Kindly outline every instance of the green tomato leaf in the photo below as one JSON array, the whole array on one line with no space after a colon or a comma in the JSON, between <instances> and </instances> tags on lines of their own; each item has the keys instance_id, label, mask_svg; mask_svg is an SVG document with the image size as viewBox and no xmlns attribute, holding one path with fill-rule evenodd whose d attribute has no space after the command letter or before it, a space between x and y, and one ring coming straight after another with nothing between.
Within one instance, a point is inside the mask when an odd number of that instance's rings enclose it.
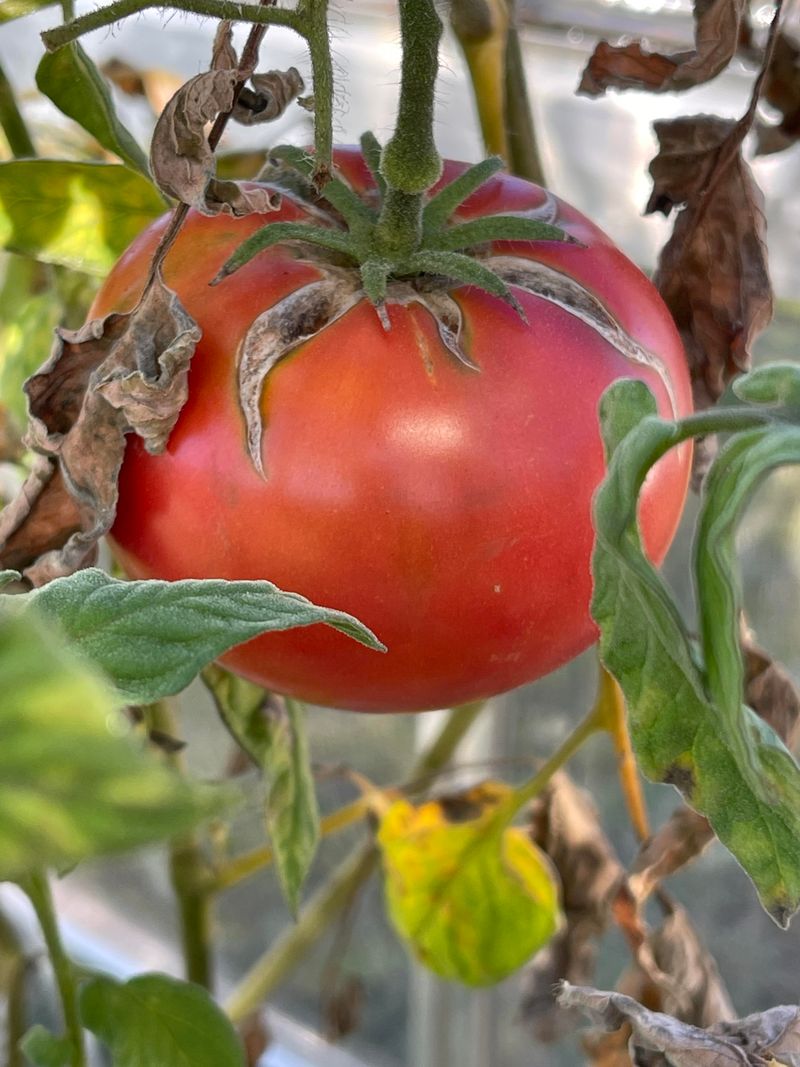
<instances>
[{"instance_id":1,"label":"green tomato leaf","mask_svg":"<svg viewBox=\"0 0 800 1067\"><path fill-rule=\"evenodd\" d=\"M47 262L59 264L84 272L105 275L137 234L164 211L165 205L152 183L125 166L48 160L28 160L0 163L0 247Z\"/></svg>"},{"instance_id":2,"label":"green tomato leaf","mask_svg":"<svg viewBox=\"0 0 800 1067\"><path fill-rule=\"evenodd\" d=\"M114 1067L231 1067L245 1067L244 1053L232 1024L206 990L197 985L159 974L143 974L123 984L104 977L94 979L83 988L80 995L80 1013L84 1025L104 1042L112 1052Z\"/></svg>"},{"instance_id":3,"label":"green tomato leaf","mask_svg":"<svg viewBox=\"0 0 800 1067\"><path fill-rule=\"evenodd\" d=\"M136 847L185 830L221 807L223 792L189 784L153 758L129 735L130 728L120 713L120 699L83 662L77 661L29 610L7 614L0 609L0 854L0 880L14 879L43 866L63 867L94 854ZM21 601L23 597L2 596L2 601Z\"/></svg>"},{"instance_id":4,"label":"green tomato leaf","mask_svg":"<svg viewBox=\"0 0 800 1067\"><path fill-rule=\"evenodd\" d=\"M746 431L723 451L709 477L710 491L705 501L698 563L704 607L703 646L710 659L704 667L667 587L642 550L636 519L637 497L649 469L672 446L686 436L680 424L657 419L653 397L642 383L626 381L613 385L601 400L601 419L607 450L613 448L607 476L595 498L596 541L593 558L594 588L592 612L601 630L601 658L621 685L627 701L632 738L644 773L653 780L675 784L695 809L708 817L715 831L753 880L764 907L783 927L800 902L800 769L773 731L749 709L710 664L711 656L723 657L718 670L736 669L732 638L738 617L710 619L710 614L732 611L738 580L733 577L733 528L741 507L764 470L794 454L799 432L777 421L768 431Z\"/></svg>"},{"instance_id":5,"label":"green tomato leaf","mask_svg":"<svg viewBox=\"0 0 800 1067\"><path fill-rule=\"evenodd\" d=\"M397 930L423 963L442 977L475 986L497 983L519 968L554 935L559 925L558 890L548 860L522 829L506 827L503 819L498 817L511 790L500 783L486 783L475 792L483 810L469 821L448 822L441 804L432 801L415 807L404 799L393 803L382 818L378 836L384 864L388 912Z\"/></svg>"},{"instance_id":6,"label":"green tomato leaf","mask_svg":"<svg viewBox=\"0 0 800 1067\"><path fill-rule=\"evenodd\" d=\"M0 24L19 18L49 6L53 6L55 0L0 0Z\"/></svg>"},{"instance_id":7,"label":"green tomato leaf","mask_svg":"<svg viewBox=\"0 0 800 1067\"><path fill-rule=\"evenodd\" d=\"M19 1047L33 1067L68 1067L72 1060L73 1048L71 1041L66 1037L58 1037L47 1030L44 1026L37 1024L27 1031L19 1043Z\"/></svg>"},{"instance_id":8,"label":"green tomato leaf","mask_svg":"<svg viewBox=\"0 0 800 1067\"><path fill-rule=\"evenodd\" d=\"M221 716L230 732L263 772L269 785L265 815L283 891L292 913L297 914L301 889L317 849L320 837L319 815L305 725L305 708L296 701L272 697L262 689L213 665L203 671L203 678L211 692Z\"/></svg>"},{"instance_id":9,"label":"green tomato leaf","mask_svg":"<svg viewBox=\"0 0 800 1067\"><path fill-rule=\"evenodd\" d=\"M98 569L86 569L24 595L24 600L58 623L74 649L101 668L129 704L149 703L182 690L204 666L233 646L265 633L323 622L375 650L384 648L373 634L350 615L314 605L302 596L281 591L267 581L184 580L175 582L115 580Z\"/></svg>"},{"instance_id":10,"label":"green tomato leaf","mask_svg":"<svg viewBox=\"0 0 800 1067\"><path fill-rule=\"evenodd\" d=\"M150 179L147 157L130 133L118 118L107 84L88 55L78 42L71 42L54 52L45 53L36 72L36 85L64 114L75 121L91 134L101 146L117 156L129 167Z\"/></svg>"}]
</instances>

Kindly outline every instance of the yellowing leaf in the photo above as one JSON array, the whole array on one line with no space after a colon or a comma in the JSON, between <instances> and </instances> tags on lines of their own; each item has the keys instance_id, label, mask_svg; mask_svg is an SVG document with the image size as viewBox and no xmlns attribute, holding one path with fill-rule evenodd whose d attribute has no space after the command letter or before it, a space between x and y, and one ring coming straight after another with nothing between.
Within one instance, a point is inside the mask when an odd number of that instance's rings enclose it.
<instances>
[{"instance_id":1,"label":"yellowing leaf","mask_svg":"<svg viewBox=\"0 0 800 1067\"><path fill-rule=\"evenodd\" d=\"M377 841L383 853L388 911L396 928L422 962L442 977L473 985L491 985L515 971L551 938L559 926L558 891L549 863L523 830L507 827L502 804L512 790L496 782L479 794L479 813L466 821L450 822L447 818L448 803L429 802L416 807L404 800L394 802L382 819Z\"/></svg>"}]
</instances>

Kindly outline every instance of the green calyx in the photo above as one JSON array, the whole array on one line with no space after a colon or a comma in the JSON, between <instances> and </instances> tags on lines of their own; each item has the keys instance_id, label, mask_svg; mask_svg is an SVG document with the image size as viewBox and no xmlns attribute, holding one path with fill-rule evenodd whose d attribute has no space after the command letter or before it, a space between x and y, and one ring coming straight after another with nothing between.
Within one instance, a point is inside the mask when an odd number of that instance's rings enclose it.
<instances>
[{"instance_id":1,"label":"green calyx","mask_svg":"<svg viewBox=\"0 0 800 1067\"><path fill-rule=\"evenodd\" d=\"M432 195L399 191L384 172L381 148L372 133L361 138L362 153L376 183L376 204L363 199L341 178L333 176L318 194L313 188L314 158L302 149L285 145L272 153L276 187L313 206L323 222L276 222L268 224L241 243L211 284L219 283L266 249L291 240L315 247L343 265L359 270L364 293L378 310L383 323L388 329L388 317L381 311L390 281L428 275L440 277L459 285L472 285L504 300L522 314L522 310L505 282L470 252L496 241L524 241L543 240L574 241L561 228L536 218L498 214L461 222L451 221L453 213L504 165L497 157L478 162Z\"/></svg>"}]
</instances>

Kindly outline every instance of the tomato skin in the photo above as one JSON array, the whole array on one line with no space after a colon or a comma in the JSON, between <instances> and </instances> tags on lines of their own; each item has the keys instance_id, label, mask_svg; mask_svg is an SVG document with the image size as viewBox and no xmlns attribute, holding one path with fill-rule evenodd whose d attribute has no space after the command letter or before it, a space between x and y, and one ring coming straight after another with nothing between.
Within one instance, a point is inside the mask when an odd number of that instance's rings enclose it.
<instances>
[{"instance_id":1,"label":"tomato skin","mask_svg":"<svg viewBox=\"0 0 800 1067\"><path fill-rule=\"evenodd\" d=\"M630 363L594 330L552 303L516 290L529 324L502 302L473 288L457 289L470 354L481 367L480 374L460 366L441 344L433 317L420 304L389 304L392 329L386 334L366 300L283 360L269 375L263 396L265 480L258 475L247 455L244 422L237 400L236 363L238 345L255 317L319 272L278 245L212 290L206 285L233 250L265 217L205 219L192 213L165 264L165 278L204 331L190 370L190 395L164 454L153 457L130 437L120 480L120 503L112 535L121 562L133 577L266 579L324 605L348 611L370 626L390 649L382 656L321 625L258 638L225 654L222 663L267 687L323 705L369 711L431 709L491 695L543 676L585 649L597 636L590 614L591 497L605 469L596 412L603 389L618 377L638 377L652 387L663 415L673 415L665 386L654 371ZM586 246L544 242L497 245L498 250L540 259L572 275L598 295L631 335L662 358L670 373L679 415L691 411L690 389L682 346L668 312L650 283L598 228L560 201L558 221ZM648 554L659 563L669 546L682 509L689 475L690 449L670 452L649 475L639 510ZM91 310L94 316L133 306L164 223L162 219L137 239L113 270ZM546 195L536 185L499 175L476 193L458 213L459 218L538 207ZM356 189L369 189L371 181L356 150L342 150L336 161ZM302 208L288 200L269 220L302 218ZM445 181L464 166L447 164Z\"/></svg>"}]
</instances>

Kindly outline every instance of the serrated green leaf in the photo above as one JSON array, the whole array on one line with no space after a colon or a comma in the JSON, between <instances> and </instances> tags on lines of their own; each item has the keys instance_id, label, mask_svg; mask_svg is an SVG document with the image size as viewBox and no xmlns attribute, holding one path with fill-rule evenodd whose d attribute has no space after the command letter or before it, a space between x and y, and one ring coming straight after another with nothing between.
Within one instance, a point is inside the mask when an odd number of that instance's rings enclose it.
<instances>
[{"instance_id":1,"label":"serrated green leaf","mask_svg":"<svg viewBox=\"0 0 800 1067\"><path fill-rule=\"evenodd\" d=\"M620 684L627 700L633 742L644 773L654 780L675 784L694 808L708 817L715 831L750 876L767 911L783 926L800 903L800 769L772 730L739 700L738 712L731 712L729 693L723 697L728 711L713 702L722 689L700 661L680 614L661 577L644 555L636 521L637 497L649 469L671 447L688 435L691 423L672 423L656 418L654 398L642 383L623 381L609 388L601 402L601 420L608 449L615 444L607 476L595 498L596 541L593 557L594 591L591 611L601 630L601 658ZM719 467L710 478L720 495L706 503L705 544L723 555L723 584L732 582L732 547L726 547L741 499L732 482L744 478L746 459L730 479ZM731 628L739 621L726 618L704 636L706 652L731 660ZM755 431L758 440L772 440L771 458L787 455L787 434L795 440L798 432L777 421L769 431ZM705 589L707 598L719 593L718 572ZM715 508L722 508L723 525L714 531ZM752 488L749 478L741 482L744 495ZM739 458L737 446L728 455Z\"/></svg>"},{"instance_id":2,"label":"serrated green leaf","mask_svg":"<svg viewBox=\"0 0 800 1067\"><path fill-rule=\"evenodd\" d=\"M119 120L107 85L91 59L78 42L71 42L54 52L45 52L35 73L37 86L63 113L87 130L101 146L117 156L128 166L150 180L147 157L128 130Z\"/></svg>"},{"instance_id":3,"label":"serrated green leaf","mask_svg":"<svg viewBox=\"0 0 800 1067\"><path fill-rule=\"evenodd\" d=\"M119 697L82 662L77 661L54 634L42 625L30 609L10 615L0 611L0 880L17 878L43 866L66 866L88 856L135 847L189 828L219 808L224 794L188 783L152 757L129 735L130 729L119 711ZM24 598L3 596L2 601L17 602Z\"/></svg>"},{"instance_id":4,"label":"serrated green leaf","mask_svg":"<svg viewBox=\"0 0 800 1067\"><path fill-rule=\"evenodd\" d=\"M58 1037L41 1025L37 1024L29 1029L20 1042L19 1047L33 1067L68 1067L72 1059L73 1051L72 1042L66 1037Z\"/></svg>"},{"instance_id":5,"label":"serrated green leaf","mask_svg":"<svg viewBox=\"0 0 800 1067\"><path fill-rule=\"evenodd\" d=\"M87 569L24 595L26 602L57 622L75 650L102 669L128 703L150 703L183 689L205 665L233 646L264 633L324 622L373 649L384 649L372 633L349 614L317 606L299 595L282 591L266 581L185 580L176 582L115 580L97 569Z\"/></svg>"},{"instance_id":6,"label":"serrated green leaf","mask_svg":"<svg viewBox=\"0 0 800 1067\"><path fill-rule=\"evenodd\" d=\"M0 163L0 247L50 263L62 264L76 270L104 276L137 234L164 211L164 203L152 183L123 165L68 162L51 160L26 160Z\"/></svg>"},{"instance_id":7,"label":"serrated green leaf","mask_svg":"<svg viewBox=\"0 0 800 1067\"><path fill-rule=\"evenodd\" d=\"M123 984L105 977L92 980L80 992L80 1011L83 1024L104 1042L112 1052L114 1067L245 1067L244 1053L233 1026L206 990L197 985L159 974L144 974Z\"/></svg>"},{"instance_id":8,"label":"serrated green leaf","mask_svg":"<svg viewBox=\"0 0 800 1067\"><path fill-rule=\"evenodd\" d=\"M486 793L479 816L468 821L448 822L441 804L432 801L415 807L405 800L396 801L383 816L378 835L385 870L387 907L396 930L425 965L444 978L475 986L493 984L517 970L555 934L559 924L558 891L549 862L523 830L507 827L497 812L512 790L496 782L481 787Z\"/></svg>"},{"instance_id":9,"label":"serrated green leaf","mask_svg":"<svg viewBox=\"0 0 800 1067\"><path fill-rule=\"evenodd\" d=\"M0 24L25 16L49 6L54 6L54 0L0 0Z\"/></svg>"},{"instance_id":10,"label":"serrated green leaf","mask_svg":"<svg viewBox=\"0 0 800 1067\"><path fill-rule=\"evenodd\" d=\"M268 783L265 817L283 890L292 914L297 912L301 890L318 846L320 837L319 815L305 725L305 709L295 701L274 699L261 689L213 665L204 671L203 677L213 696L221 716L230 732L263 772Z\"/></svg>"}]
</instances>

